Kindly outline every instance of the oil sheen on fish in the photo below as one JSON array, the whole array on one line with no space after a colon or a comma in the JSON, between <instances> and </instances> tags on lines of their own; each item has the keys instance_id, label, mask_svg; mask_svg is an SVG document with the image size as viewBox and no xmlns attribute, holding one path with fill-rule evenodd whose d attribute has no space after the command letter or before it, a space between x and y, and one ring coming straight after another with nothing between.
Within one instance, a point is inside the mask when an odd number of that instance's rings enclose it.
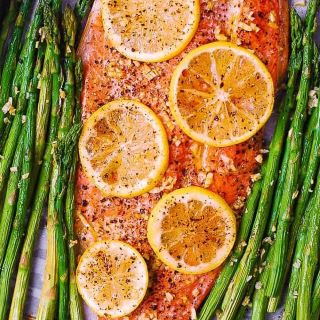
<instances>
[{"instance_id":1,"label":"oil sheen on fish","mask_svg":"<svg viewBox=\"0 0 320 320\"><path fill-rule=\"evenodd\" d=\"M76 228L82 249L86 248L92 241L99 239L118 239L129 243L139 250L147 262L150 274L150 289L144 301L133 314L124 319L137 320L157 319L162 320L174 319L181 320L191 319L194 312L201 304L213 286L219 270L201 275L184 275L169 269L156 258L147 240L146 231L148 216L152 208L165 192L191 185L206 187L220 194L240 217L240 215L252 181L259 169L262 132L248 141L231 147L219 148L206 147L194 142L179 129L173 120L168 107L168 92L171 75L175 67L187 52L194 48L212 41L225 39L250 49L266 64L276 85L284 79L287 65L288 49L288 2L283 0L201 0L201 19L197 33L184 52L169 61L149 64L130 60L124 57L109 45L103 29L100 0L96 0L89 18L78 52L84 63L85 81L82 96L83 122L96 110L108 102L119 98L137 99L156 112L166 129L170 145L170 159L168 169L160 184L151 192L132 199L107 198L86 178L80 166L78 170L77 185L77 214Z\"/></svg>"}]
</instances>

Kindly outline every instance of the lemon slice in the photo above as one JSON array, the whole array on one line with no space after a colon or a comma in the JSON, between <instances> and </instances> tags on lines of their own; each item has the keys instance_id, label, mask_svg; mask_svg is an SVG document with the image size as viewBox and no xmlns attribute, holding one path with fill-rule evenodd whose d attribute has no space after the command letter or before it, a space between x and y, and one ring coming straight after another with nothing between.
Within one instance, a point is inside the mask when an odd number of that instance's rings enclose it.
<instances>
[{"instance_id":1,"label":"lemon slice","mask_svg":"<svg viewBox=\"0 0 320 320\"><path fill-rule=\"evenodd\" d=\"M178 124L184 132L196 141L216 147L222 147L237 144L251 138L266 123L272 112L274 101L274 91L273 80L265 65L252 53L248 50L227 42L215 42L199 47L192 51L183 59L174 72L170 87L170 108Z\"/></svg>"},{"instance_id":2,"label":"lemon slice","mask_svg":"<svg viewBox=\"0 0 320 320\"><path fill-rule=\"evenodd\" d=\"M173 191L162 198L153 209L148 222L148 228L147 232L149 243L161 261L169 267L182 273L191 274L201 274L212 270L218 267L226 258L229 254L234 244L236 233L236 222L235 217L231 209L223 199L215 193L199 187L188 187Z\"/></svg>"},{"instance_id":3,"label":"lemon slice","mask_svg":"<svg viewBox=\"0 0 320 320\"><path fill-rule=\"evenodd\" d=\"M136 309L143 299L146 293L148 285L148 273L147 266L143 258L138 251L126 243L119 241L101 241L95 243L85 251L81 258L77 268L76 279L79 292L84 300L93 311L99 316L121 317L129 314Z\"/></svg>"},{"instance_id":4,"label":"lemon slice","mask_svg":"<svg viewBox=\"0 0 320 320\"><path fill-rule=\"evenodd\" d=\"M169 149L168 142L165 130L161 122L156 115L151 109L139 102L131 100L117 100L109 103L95 112L85 123L83 129L79 142L79 150L81 163L87 176L92 179L97 187L108 196L115 196L128 198L143 194L154 188L161 179L168 165L169 153Z\"/></svg>"},{"instance_id":5,"label":"lemon slice","mask_svg":"<svg viewBox=\"0 0 320 320\"><path fill-rule=\"evenodd\" d=\"M104 27L108 39L115 48L122 54L131 59L148 62L156 62L168 60L181 52L187 45L194 35L197 29L200 17L200 7L199 0L178 0L174 1L170 0L153 1L131 0L102 0L102 12Z\"/></svg>"}]
</instances>

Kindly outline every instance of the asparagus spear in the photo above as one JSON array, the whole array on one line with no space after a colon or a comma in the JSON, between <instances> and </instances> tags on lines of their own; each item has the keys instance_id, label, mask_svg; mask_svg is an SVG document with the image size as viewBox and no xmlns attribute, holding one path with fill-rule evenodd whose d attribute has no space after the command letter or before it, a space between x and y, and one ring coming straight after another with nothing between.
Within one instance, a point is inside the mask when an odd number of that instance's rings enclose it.
<instances>
[{"instance_id":1,"label":"asparagus spear","mask_svg":"<svg viewBox=\"0 0 320 320\"><path fill-rule=\"evenodd\" d=\"M299 178L300 184L302 184L308 170L308 165L311 149L313 138L313 134L317 119L316 113L314 107L311 111L311 117L309 118L307 128L304 134L303 149L303 153L302 153L300 173ZM318 68L319 70L319 51L315 42L314 44L313 48L314 56L313 67L314 65L313 75L314 81L313 86L315 91L319 91L317 89L319 85L319 78L320 74Z\"/></svg>"},{"instance_id":2,"label":"asparagus spear","mask_svg":"<svg viewBox=\"0 0 320 320\"><path fill-rule=\"evenodd\" d=\"M310 215L308 219L309 220L308 229L306 235L302 259L299 283L299 289L297 303L297 320L310 320L315 318L311 318L311 302L313 282L317 264L319 260L319 255L318 251L320 240L320 232L319 228L320 222L320 171L318 172L318 178L312 201L309 204L313 206L308 211Z\"/></svg>"},{"instance_id":3,"label":"asparagus spear","mask_svg":"<svg viewBox=\"0 0 320 320\"><path fill-rule=\"evenodd\" d=\"M50 112L51 101L52 85L52 80L50 67L52 62L50 61L51 57L51 48L47 47L45 55L44 63L43 68L41 75L40 82L40 91L38 105L37 110L36 133L36 139L37 143L35 147L35 163L32 174L33 180L33 184L35 184L42 163L47 133L47 130Z\"/></svg>"},{"instance_id":4,"label":"asparagus spear","mask_svg":"<svg viewBox=\"0 0 320 320\"><path fill-rule=\"evenodd\" d=\"M77 27L77 23L75 15L73 11L70 6L67 6L64 11L63 18L63 24L65 48L65 64L64 62L65 76L64 90L65 96L63 106L61 122L59 132L59 136L62 140L66 135L66 134L70 129L72 125L72 121L74 113L75 103L75 77L74 73L75 63L75 42Z\"/></svg>"},{"instance_id":5,"label":"asparagus spear","mask_svg":"<svg viewBox=\"0 0 320 320\"><path fill-rule=\"evenodd\" d=\"M237 320L241 320L245 319L245 316L250 307L251 302L250 300L252 296L255 289L255 281L252 281L250 284L245 297L234 319ZM257 269L256 271L253 278L256 279L258 271Z\"/></svg>"},{"instance_id":6,"label":"asparagus spear","mask_svg":"<svg viewBox=\"0 0 320 320\"><path fill-rule=\"evenodd\" d=\"M306 20L306 29L304 35L303 63L302 70L302 75L300 83L297 104L290 131L292 133L287 143L290 143L290 150L289 161L287 169L285 182L286 190L279 205L279 219L274 246L274 257L270 269L270 273L266 293L267 296L278 296L285 274L285 262L287 258L287 253L289 245L289 230L292 217L292 208L298 186L298 174L301 161L302 137L302 131L306 119L308 98L310 86L311 74L311 68L313 48L313 37L315 30L315 19L319 4L319 0L312 0L309 2Z\"/></svg>"},{"instance_id":7,"label":"asparagus spear","mask_svg":"<svg viewBox=\"0 0 320 320\"><path fill-rule=\"evenodd\" d=\"M62 2L61 0L50 0L52 1L51 3L51 7L55 15L56 14L57 16L57 20L58 18L60 13Z\"/></svg>"},{"instance_id":8,"label":"asparagus spear","mask_svg":"<svg viewBox=\"0 0 320 320\"><path fill-rule=\"evenodd\" d=\"M298 76L301 69L302 59L302 55L301 51L303 31L302 28L302 22L299 16L293 8L290 12L291 30L291 54L289 64L288 90L296 87ZM255 291L253 299L253 306L252 315L254 319L264 319L267 308L268 299L265 295L265 290L270 270L269 266L272 258L273 252L268 255L270 245L270 241L265 241L262 247L261 253L262 255L260 263L260 266L266 265L262 272L258 278L258 289ZM287 143L282 162L281 172L278 180L276 190L278 191L273 202L272 214L266 234L266 239L272 240L273 239L278 217L278 211L277 209L283 193L279 190L285 190L285 182L286 168L288 164L289 150ZM292 99L291 104L285 114L285 120L288 124L290 112L294 104ZM284 98L279 110L285 109L286 98ZM294 91L286 93L294 96ZM267 261L264 260L267 255ZM280 111L281 115L284 111Z\"/></svg>"},{"instance_id":9,"label":"asparagus spear","mask_svg":"<svg viewBox=\"0 0 320 320\"><path fill-rule=\"evenodd\" d=\"M80 27L81 23L85 17L86 17L89 12L93 2L93 0L78 0L75 6L75 12L77 19L78 22Z\"/></svg>"},{"instance_id":10,"label":"asparagus spear","mask_svg":"<svg viewBox=\"0 0 320 320\"><path fill-rule=\"evenodd\" d=\"M53 112L50 126L51 128L46 153L39 180L37 191L35 195L28 228L21 255L11 306L9 319L23 319L24 314L23 311L26 299L32 259L32 254L36 237L37 231L39 227L40 220L47 196L49 187L48 177L51 171L51 145L55 137L54 133L56 130L57 125L55 119L55 115ZM38 55L29 96L29 104L33 108L37 108L38 96L39 96L38 87L39 76L42 68L45 50L45 44L41 43L38 51Z\"/></svg>"},{"instance_id":11,"label":"asparagus spear","mask_svg":"<svg viewBox=\"0 0 320 320\"><path fill-rule=\"evenodd\" d=\"M57 269L57 261L56 234L54 226L56 222L57 213L56 212L54 200L57 192L56 188L58 177L59 172L57 170L53 170L51 177L49 197L48 204L48 217L47 228L48 232L46 265L45 267L44 280L39 305L38 311L36 319L54 319L55 315L56 306L57 290L57 276L58 278Z\"/></svg>"},{"instance_id":12,"label":"asparagus spear","mask_svg":"<svg viewBox=\"0 0 320 320\"><path fill-rule=\"evenodd\" d=\"M55 199L58 191L57 188L57 184L59 172L53 168L52 171L48 204L48 224L47 228L48 232L47 249L47 254L45 270L45 276L38 310L37 319L53 319L55 315L57 292L57 283L58 279L57 268L57 248L56 244L57 238L56 228L55 226L57 222L57 213L55 205ZM59 25L58 27L57 17L52 9L48 5L44 5L45 29L47 40L47 44L50 48L52 56L52 64L51 68L52 76L52 110L56 110L56 113L59 114L60 104L60 90L62 85L59 44L60 42Z\"/></svg>"},{"instance_id":13,"label":"asparagus spear","mask_svg":"<svg viewBox=\"0 0 320 320\"><path fill-rule=\"evenodd\" d=\"M300 227L298 234L291 272L289 284L289 288L285 299L285 303L284 312L282 318L284 320L292 320L296 319L297 298L298 294L299 282L301 267L301 262L303 258L304 252L304 247L306 239L307 231L309 227L310 217L313 213L314 204L314 200L312 197L309 202Z\"/></svg>"},{"instance_id":14,"label":"asparagus spear","mask_svg":"<svg viewBox=\"0 0 320 320\"><path fill-rule=\"evenodd\" d=\"M65 238L65 231L63 222L64 206L64 200L67 178L67 174L72 164L73 155L80 131L81 125L78 123L73 126L65 136L59 140L54 164L53 171L57 173L57 191L55 201L55 205L59 222L56 225L57 242L59 261L58 260L59 282L59 306L58 315L59 319L67 319L69 316L69 271Z\"/></svg>"},{"instance_id":15,"label":"asparagus spear","mask_svg":"<svg viewBox=\"0 0 320 320\"><path fill-rule=\"evenodd\" d=\"M17 1L17 0L11 0L10 2L8 11L5 16L3 21L2 22L0 36L0 57L2 56L5 42L6 42L9 32L10 27L11 25L14 21L17 15L18 6ZM0 69L1 71L1 67Z\"/></svg>"},{"instance_id":16,"label":"asparagus spear","mask_svg":"<svg viewBox=\"0 0 320 320\"><path fill-rule=\"evenodd\" d=\"M10 281L14 272L14 268L19 256L20 248L23 240L27 215L27 207L29 195L30 181L33 159L33 154L35 130L36 109L35 109L33 104L29 104L28 107L24 142L23 151L22 173L20 184L16 213L11 234L1 272L0 279L0 319L7 319L6 311L7 311L9 295Z\"/></svg>"},{"instance_id":17,"label":"asparagus spear","mask_svg":"<svg viewBox=\"0 0 320 320\"><path fill-rule=\"evenodd\" d=\"M75 54L74 46L77 26L75 16L70 6L67 6L64 11L63 16L63 24L65 47L65 80L64 87L65 97L63 104L61 119L58 134L58 154L56 157L56 163L54 163L54 170L59 171L58 178L57 195L55 201L58 218L58 222L56 225L57 243L59 259L58 262L59 284L59 319L67 319L69 315L69 275L67 247L65 233L66 233L64 221L64 199L66 187L67 175L70 165L69 161L64 161L64 156L65 138L70 129L71 128L75 104L74 95L74 76Z\"/></svg>"},{"instance_id":18,"label":"asparagus spear","mask_svg":"<svg viewBox=\"0 0 320 320\"><path fill-rule=\"evenodd\" d=\"M314 284L312 298L311 319L319 319L320 315L320 273L319 271Z\"/></svg>"},{"instance_id":19,"label":"asparagus spear","mask_svg":"<svg viewBox=\"0 0 320 320\"><path fill-rule=\"evenodd\" d=\"M301 191L301 195L297 204L295 218L291 233L292 233L289 251L289 255L292 254L302 218L303 212L305 210L312 186L313 180L319 167L320 133L320 101L313 111L307 130L312 139L305 139L313 141L309 145L310 152L309 155L309 162L306 169L304 171L305 180ZM305 218L307 224L305 226L303 242L300 244L302 249L307 246L306 251L302 251L303 255L300 257L305 261L302 264L301 272L296 274L296 284L298 287L298 278L300 278L300 289L298 295L298 299L297 318L306 317L312 319L318 319L320 311L318 311L316 305L310 303L309 299L311 299L311 287L308 288L309 284L311 286L315 270L314 265L307 266L308 262L304 259L309 256L310 236L313 237L312 233L308 228L310 227L312 231L314 227L312 219L317 218L315 214L311 218L311 211L309 211L309 216ZM319 256L317 258L317 242L315 243L313 248L315 256L311 256L311 263L317 263ZM315 57L316 61L316 66L319 66L319 55L318 48L314 46ZM319 80L319 76L316 69L314 72L314 77ZM312 298L317 295L316 284ZM312 203L312 208L315 209L316 203ZM319 233L316 229L315 234ZM320 279L317 278L316 283ZM320 241L316 238L315 241ZM312 270L307 269L312 267Z\"/></svg>"},{"instance_id":20,"label":"asparagus spear","mask_svg":"<svg viewBox=\"0 0 320 320\"><path fill-rule=\"evenodd\" d=\"M32 0L24 0L21 5L18 16L16 20L14 29L6 57L5 62L2 73L1 78L0 105L1 110L4 105L8 102L10 93L11 83L15 70L19 53L20 44L23 32L24 26L29 10ZM0 138L2 138L3 132L5 125L4 118L5 120L5 114L2 112L0 112ZM32 27L34 24L32 22Z\"/></svg>"},{"instance_id":21,"label":"asparagus spear","mask_svg":"<svg viewBox=\"0 0 320 320\"><path fill-rule=\"evenodd\" d=\"M65 217L67 230L69 265L70 278L69 280L70 302L70 320L82 320L83 318L82 305L78 291L75 278L76 270L76 255L74 243L75 243L76 239L74 228L75 197L75 181L78 158L78 151L75 147L67 185L65 209ZM82 67L81 60L78 60L76 66L75 72L76 92L75 96L76 100L76 107L75 111L74 124L81 124L81 105L80 98L82 87Z\"/></svg>"},{"instance_id":22,"label":"asparagus spear","mask_svg":"<svg viewBox=\"0 0 320 320\"><path fill-rule=\"evenodd\" d=\"M12 164L10 175L8 181L7 189L1 216L0 223L0 244L1 242L0 251L0 265L1 267L5 256L13 220L19 191L18 189L18 185L20 178L22 160L23 148L24 134L24 130L22 130Z\"/></svg>"},{"instance_id":23,"label":"asparagus spear","mask_svg":"<svg viewBox=\"0 0 320 320\"><path fill-rule=\"evenodd\" d=\"M30 37L30 41L31 42L27 41L28 45L26 57L24 61L24 68L23 79L17 103L16 114L13 121L10 131L10 135L6 141L3 151L3 157L0 161L0 194L2 194L5 184L8 173L16 146L16 142L20 134L22 118L26 108L27 102L27 94L29 85L33 70L32 71L32 66L34 62L36 51L36 45L38 38L38 27L41 23L42 19L42 10L40 5L36 12L35 16L31 25L29 29L28 36ZM4 90L1 90L0 99L1 101L1 96L5 91L2 82L1 87ZM0 111L0 118L4 113ZM5 71L4 69L3 74L4 76ZM27 2L30 0L24 0Z\"/></svg>"}]
</instances>

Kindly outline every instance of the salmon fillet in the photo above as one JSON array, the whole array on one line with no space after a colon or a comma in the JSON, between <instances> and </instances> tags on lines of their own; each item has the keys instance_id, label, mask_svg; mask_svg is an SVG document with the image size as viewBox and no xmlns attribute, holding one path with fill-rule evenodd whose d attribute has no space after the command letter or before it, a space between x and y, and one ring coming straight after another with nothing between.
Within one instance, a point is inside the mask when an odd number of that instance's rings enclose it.
<instances>
[{"instance_id":1,"label":"salmon fillet","mask_svg":"<svg viewBox=\"0 0 320 320\"><path fill-rule=\"evenodd\" d=\"M78 219L75 224L82 250L98 239L118 239L129 243L139 250L147 262L150 274L150 288L144 301L133 314L124 319L137 320L157 319L162 320L174 319L183 320L191 319L195 309L199 307L211 289L220 270L216 270L202 275L184 275L169 269L156 258L147 240L146 231L148 216L153 207L163 194L185 186L194 185L208 188L222 196L239 216L250 188L252 175L259 170L259 153L261 148L262 136L261 132L248 141L235 146L224 148L214 148L198 144L185 135L174 122L168 107L168 89L173 70L187 52L196 47L225 37L235 43L253 50L267 66L276 84L284 79L287 65L288 51L288 1L278 0L218 0L201 0L201 19L197 33L184 52L169 61L150 64L133 61L124 57L109 45L104 33L102 21L100 0L96 0L83 35L78 53L83 60L85 81L82 94L83 122L96 110L108 102L120 98L137 99L154 110L162 121L167 132L170 146L170 159L168 169L160 184L150 192L132 199L106 198L86 177L80 165L78 170L76 194Z\"/></svg>"}]
</instances>

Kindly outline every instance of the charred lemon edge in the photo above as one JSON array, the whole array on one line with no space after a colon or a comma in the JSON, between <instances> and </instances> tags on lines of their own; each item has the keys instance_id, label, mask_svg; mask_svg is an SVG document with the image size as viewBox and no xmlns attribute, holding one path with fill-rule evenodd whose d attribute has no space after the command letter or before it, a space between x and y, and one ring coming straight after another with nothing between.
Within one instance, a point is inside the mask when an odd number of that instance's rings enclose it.
<instances>
[{"instance_id":1,"label":"charred lemon edge","mask_svg":"<svg viewBox=\"0 0 320 320\"><path fill-rule=\"evenodd\" d=\"M128 313L124 313L121 317L129 316L133 311L137 309L145 297L148 289L149 281L149 274L147 265L143 257L138 250L131 245L125 242L118 240L100 240L95 242L89 247L85 251L81 256L79 261L77 265L76 274L76 282L78 290L81 296L86 303L95 314L102 317L107 316L103 311L103 313L98 310L93 306L91 302L86 299L86 295L83 291L78 279L79 267L84 259L89 255L90 255L92 251L95 252L99 246L109 243L116 243L120 245L124 246L128 248L135 253L135 254L142 263L143 268L146 276L146 281L144 287L144 293L138 301L137 299L137 304L135 308ZM113 318L118 318L119 315L116 316L108 315L108 317Z\"/></svg>"},{"instance_id":2,"label":"charred lemon edge","mask_svg":"<svg viewBox=\"0 0 320 320\"><path fill-rule=\"evenodd\" d=\"M269 71L263 62L253 53L248 49L236 45L230 42L224 41L217 41L203 45L192 50L185 56L175 69L171 79L169 93L169 102L170 110L174 118L178 125L183 131L186 134L192 139L198 142L214 147L226 147L241 143L247 140L253 136L266 124L272 113L274 105L274 85L272 77ZM271 92L272 106L267 111L260 121L259 125L253 130L237 139L232 140L228 139L223 140L218 143L215 142L211 139L202 134L193 131L180 114L176 99L178 92L178 84L180 76L183 70L188 68L190 61L202 53L210 52L213 49L219 49L219 48L223 49L227 48L235 51L240 52L254 62L253 64L258 66L264 74Z\"/></svg>"},{"instance_id":3,"label":"charred lemon edge","mask_svg":"<svg viewBox=\"0 0 320 320\"><path fill-rule=\"evenodd\" d=\"M85 121L79 140L79 153L80 161L82 168L86 175L89 179L105 196L113 197L127 198L129 199L143 194L148 192L154 188L160 182L166 171L169 163L169 144L166 131L164 126L161 121L153 110L144 104L137 100L123 99L117 99L119 100L114 100L106 104L97 110ZM88 170L88 166L91 167L90 161L86 159L86 157L83 153L82 149L85 148L85 144L83 140L86 133L92 126L100 115L102 113L111 106L116 105L120 105L123 103L133 103L143 109L147 113L151 116L152 120L157 124L160 134L159 141L161 138L162 149L161 147L160 154L162 158L161 164L156 176L152 178L151 182L147 186L143 188L129 193L123 192L122 193L116 192L107 192L104 186L108 184L101 185L96 183L94 177L95 176L91 174L91 170Z\"/></svg>"},{"instance_id":4,"label":"charred lemon edge","mask_svg":"<svg viewBox=\"0 0 320 320\"><path fill-rule=\"evenodd\" d=\"M206 273L213 270L221 265L226 259L229 255L234 245L236 238L237 229L236 224L236 219L234 213L230 207L222 197L215 193L209 190L196 186L191 186L179 189L174 191L163 196L155 206L152 211L149 217L147 228L147 235L148 241L153 250L158 258L166 265L170 268L184 274L201 274ZM181 196L185 195L187 198L188 194L192 194L194 193L210 199L219 204L220 207L224 209L224 211L227 215L232 225L232 235L230 238L230 244L227 251L222 256L220 260L213 263L206 263L208 266L200 271L194 270L186 270L185 266L183 267L179 267L173 262L168 261L167 257L171 255L168 254L164 255L161 251L159 246L155 242L155 234L160 232L161 228L160 223L156 221L157 219L157 215L162 209L166 204L166 201L171 198L177 196Z\"/></svg>"},{"instance_id":5,"label":"charred lemon edge","mask_svg":"<svg viewBox=\"0 0 320 320\"><path fill-rule=\"evenodd\" d=\"M153 63L166 61L176 56L182 52L189 44L196 33L199 25L201 14L200 4L200 0L193 0L194 4L195 2L194 9L194 14L193 12L194 21L188 33L188 36L176 46L176 49L166 54L158 54L158 57L154 54L141 54L133 52L123 46L118 46L113 33L112 34L108 33L108 40L112 46L124 56L129 59L135 60L140 62ZM102 0L102 18L104 29L106 31L106 24L107 24L105 15L107 10L105 9L106 5L103 3L107 0Z\"/></svg>"}]
</instances>

